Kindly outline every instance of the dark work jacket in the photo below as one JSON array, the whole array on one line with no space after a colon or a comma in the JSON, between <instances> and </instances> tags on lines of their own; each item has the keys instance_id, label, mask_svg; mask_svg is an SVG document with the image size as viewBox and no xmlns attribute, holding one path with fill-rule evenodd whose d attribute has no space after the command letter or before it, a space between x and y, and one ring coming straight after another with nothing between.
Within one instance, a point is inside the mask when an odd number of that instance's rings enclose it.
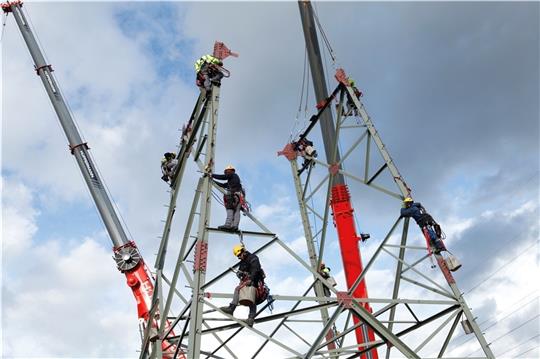
<instances>
[{"instance_id":1,"label":"dark work jacket","mask_svg":"<svg viewBox=\"0 0 540 359\"><path fill-rule=\"evenodd\" d=\"M401 209L401 216L404 217L411 217L415 220L418 225L421 225L424 214L423 208L421 204L417 202L414 202L410 207Z\"/></svg>"},{"instance_id":2,"label":"dark work jacket","mask_svg":"<svg viewBox=\"0 0 540 359\"><path fill-rule=\"evenodd\" d=\"M259 259L256 255L246 251L246 255L243 260L240 261L239 267L239 271L247 273L248 277L252 282L252 286L258 286L258 283L263 280L263 272L260 264Z\"/></svg>"},{"instance_id":3,"label":"dark work jacket","mask_svg":"<svg viewBox=\"0 0 540 359\"><path fill-rule=\"evenodd\" d=\"M419 226L422 227L432 225L436 225L436 223L430 214L427 213L420 203L415 202L408 208L401 208L401 217L412 217Z\"/></svg>"},{"instance_id":4,"label":"dark work jacket","mask_svg":"<svg viewBox=\"0 0 540 359\"><path fill-rule=\"evenodd\" d=\"M235 173L231 173L229 174L222 174L224 175L216 174L212 174L212 178L220 180L227 180L227 182L225 183L215 182L221 187L227 189L231 192L241 192L242 190L241 182L239 176Z\"/></svg>"}]
</instances>

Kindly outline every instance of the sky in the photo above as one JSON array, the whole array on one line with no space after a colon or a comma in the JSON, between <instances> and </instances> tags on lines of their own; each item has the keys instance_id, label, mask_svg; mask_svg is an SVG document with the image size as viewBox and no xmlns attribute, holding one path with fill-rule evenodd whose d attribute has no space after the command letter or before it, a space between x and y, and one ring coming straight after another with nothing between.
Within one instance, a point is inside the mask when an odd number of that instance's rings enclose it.
<instances>
[{"instance_id":1,"label":"sky","mask_svg":"<svg viewBox=\"0 0 540 359\"><path fill-rule=\"evenodd\" d=\"M538 218L539 190L539 3L529 2L514 3L420 2L321 2L314 5L337 60L334 65L325 52L327 72L342 66L364 92L363 102L415 199L423 203L447 233L447 245L464 265L455 277L497 357L539 357ZM289 164L275 152L283 148L295 126L301 126L315 110L312 91L307 111L299 111L304 65L304 41L296 2L156 2L27 2L24 6L66 99L130 233L147 262L153 265L168 195L158 167L162 154L177 145L180 126L189 118L199 92L194 83L193 63L200 55L211 52L215 40L222 41L241 56L224 61L232 76L222 82L216 167L234 164L245 185L254 214L305 257L306 253ZM67 143L12 16L7 17L2 36L2 307L2 357L136 357L139 340L134 300L111 259L111 245L75 163L67 149ZM398 214L399 202L384 200L350 183L359 230L371 233L374 240L361 248L365 262ZM288 261L273 253L261 258L274 293L286 293L306 276L299 271L287 272ZM198 174L193 166L186 172L186 185L181 195L179 222L173 229L172 239L179 236ZM383 261L367 279L375 292L388 285L394 267ZM345 282L334 236L325 258L341 286ZM216 272L235 258L225 259L234 243L227 239L215 243ZM461 337L450 346L456 355L479 354ZM225 213L214 205L212 222L218 226ZM318 133L313 137L323 153Z\"/></svg>"}]
</instances>

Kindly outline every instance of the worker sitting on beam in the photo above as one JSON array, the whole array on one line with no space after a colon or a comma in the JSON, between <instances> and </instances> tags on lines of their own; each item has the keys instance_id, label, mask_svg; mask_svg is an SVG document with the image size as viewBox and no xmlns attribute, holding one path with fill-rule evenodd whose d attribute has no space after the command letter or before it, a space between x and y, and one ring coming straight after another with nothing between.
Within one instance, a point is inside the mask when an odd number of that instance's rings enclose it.
<instances>
[{"instance_id":1,"label":"worker sitting on beam","mask_svg":"<svg viewBox=\"0 0 540 359\"><path fill-rule=\"evenodd\" d=\"M238 269L236 273L240 281L239 285L235 288L233 299L229 306L221 307L220 310L227 314L232 315L239 304L249 306L249 312L248 318L244 322L252 328L256 314L257 305L267 299L269 292L268 288L264 283L265 274L261 267L258 256L249 252L241 243L233 247L233 253L240 261Z\"/></svg>"},{"instance_id":2,"label":"worker sitting on beam","mask_svg":"<svg viewBox=\"0 0 540 359\"><path fill-rule=\"evenodd\" d=\"M212 55L207 54L203 56L195 62L196 80L196 84L201 88L203 88L207 91L209 91L212 85L220 86L221 80L224 76L219 67L223 65L222 60Z\"/></svg>"}]
</instances>

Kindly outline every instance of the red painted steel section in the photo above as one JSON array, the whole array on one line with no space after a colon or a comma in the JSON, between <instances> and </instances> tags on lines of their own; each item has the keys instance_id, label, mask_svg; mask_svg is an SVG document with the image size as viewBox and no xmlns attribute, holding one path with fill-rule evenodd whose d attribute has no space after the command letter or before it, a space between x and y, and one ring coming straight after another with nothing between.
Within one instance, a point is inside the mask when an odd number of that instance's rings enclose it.
<instances>
[{"instance_id":1,"label":"red painted steel section","mask_svg":"<svg viewBox=\"0 0 540 359\"><path fill-rule=\"evenodd\" d=\"M346 185L340 184L332 187L332 195L331 206L333 211L334 223L336 227L338 235L345 274L348 289L350 289L363 270L358 242L360 239L357 235L349 191ZM369 328L365 331L361 326L354 330L359 344L375 340L373 329ZM351 295L356 298L367 298L368 296L365 280L363 279ZM378 354L376 349L372 349L370 353L372 359L378 359ZM368 303L363 303L364 308L372 313L372 310ZM353 315L353 320L355 325L359 323L360 319ZM360 357L363 359L368 359L367 352Z\"/></svg>"},{"instance_id":2,"label":"red painted steel section","mask_svg":"<svg viewBox=\"0 0 540 359\"><path fill-rule=\"evenodd\" d=\"M138 318L144 320L145 323L149 324L149 316L154 288L153 281L147 270L144 262L141 257L140 262L132 269L124 273L126 276L128 286L130 287L136 300L137 304ZM168 342L165 339L162 343L163 354L162 358L165 359L172 358L176 348L177 347ZM159 324L156 320L152 320L152 326L156 328ZM178 357L182 359L186 358L184 354L180 352ZM170 324L167 320L167 327L168 329ZM175 335L172 331L170 335Z\"/></svg>"}]
</instances>

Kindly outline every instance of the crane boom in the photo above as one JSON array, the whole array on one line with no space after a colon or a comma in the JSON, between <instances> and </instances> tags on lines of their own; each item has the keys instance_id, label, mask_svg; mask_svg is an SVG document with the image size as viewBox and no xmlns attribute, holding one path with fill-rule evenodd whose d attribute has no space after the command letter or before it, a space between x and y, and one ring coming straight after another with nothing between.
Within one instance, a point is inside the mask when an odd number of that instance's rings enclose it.
<instances>
[{"instance_id":1,"label":"crane boom","mask_svg":"<svg viewBox=\"0 0 540 359\"><path fill-rule=\"evenodd\" d=\"M358 245L359 239L357 233L349 191L341 173L335 171L332 181L332 193L331 206L339 240L342 259L348 289L353 287L357 278L362 274L363 266ZM310 1L300 0L298 3L312 76L316 99L320 103L329 97L324 78L324 73L314 20L313 11ZM339 148L336 142L336 131L331 111L327 109L321 113L320 123L327 161L331 163L340 164ZM355 330L358 345L359 344L375 341L373 329L359 325ZM353 292L353 296L357 298L368 298L367 287L363 279ZM377 349L373 349L361 355L361 359L378 359ZM365 309L371 312L370 303L364 303ZM353 315L354 324L359 324L359 319Z\"/></svg>"},{"instance_id":2,"label":"crane boom","mask_svg":"<svg viewBox=\"0 0 540 359\"><path fill-rule=\"evenodd\" d=\"M75 158L111 240L113 244L114 258L118 268L126 276L127 282L135 297L137 304L138 317L142 327L148 324L150 308L154 291L154 283L134 242L128 239L94 163L89 153L89 146L83 141L55 79L51 65L47 63L25 16L22 10L22 1L13 1L0 4L4 13L13 13L16 22L31 55L37 74L41 79L62 127L68 140L70 152ZM169 343L164 342L163 346L170 347ZM155 326L155 321L152 317L152 326Z\"/></svg>"}]
</instances>

